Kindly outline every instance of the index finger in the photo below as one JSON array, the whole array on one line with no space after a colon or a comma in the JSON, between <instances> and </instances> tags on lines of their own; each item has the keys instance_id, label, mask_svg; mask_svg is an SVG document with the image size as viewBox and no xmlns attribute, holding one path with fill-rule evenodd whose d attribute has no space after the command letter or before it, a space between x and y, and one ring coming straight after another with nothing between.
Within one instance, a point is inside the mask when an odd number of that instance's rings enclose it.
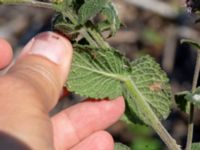
<instances>
[{"instance_id":1,"label":"index finger","mask_svg":"<svg viewBox=\"0 0 200 150\"><path fill-rule=\"evenodd\" d=\"M125 108L125 106L124 101L122 97L117 98L119 99L108 101L88 102L84 102L71 107L61 112L52 118L53 129L54 135L54 141L56 149L68 149L70 148L84 139L93 133L107 128L118 120L123 113Z\"/></svg>"},{"instance_id":2,"label":"index finger","mask_svg":"<svg viewBox=\"0 0 200 150\"><path fill-rule=\"evenodd\" d=\"M0 38L0 69L2 69L9 65L11 63L13 55L12 48L11 46L7 41L2 38Z\"/></svg>"}]
</instances>

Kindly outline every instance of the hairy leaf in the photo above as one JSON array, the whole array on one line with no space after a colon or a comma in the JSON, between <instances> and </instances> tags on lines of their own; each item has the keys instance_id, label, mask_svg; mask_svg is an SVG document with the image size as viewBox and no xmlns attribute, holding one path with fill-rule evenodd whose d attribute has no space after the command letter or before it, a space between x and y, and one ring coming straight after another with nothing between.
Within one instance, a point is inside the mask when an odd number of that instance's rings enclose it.
<instances>
[{"instance_id":1,"label":"hairy leaf","mask_svg":"<svg viewBox=\"0 0 200 150\"><path fill-rule=\"evenodd\" d=\"M58 9L56 10L60 10L60 12L64 11L62 12L67 11L68 8L69 10L71 6L72 8L72 4L73 0L64 0L61 2L56 2L54 3L54 7Z\"/></svg>"},{"instance_id":2,"label":"hairy leaf","mask_svg":"<svg viewBox=\"0 0 200 150\"><path fill-rule=\"evenodd\" d=\"M71 21L67 19L69 18L65 18L61 13L57 13L59 14L56 14L52 20L52 26L53 30L60 32L71 39L72 40L74 40L78 35L78 29L74 24L70 22Z\"/></svg>"},{"instance_id":3,"label":"hairy leaf","mask_svg":"<svg viewBox=\"0 0 200 150\"><path fill-rule=\"evenodd\" d=\"M97 15L97 13L99 13L103 8L109 1L110 0L85 0L85 2L80 8L78 13L79 19L79 23L82 24L83 24L88 21L89 18L93 16Z\"/></svg>"},{"instance_id":4,"label":"hairy leaf","mask_svg":"<svg viewBox=\"0 0 200 150\"><path fill-rule=\"evenodd\" d=\"M82 96L84 96L101 99L104 98L108 98L112 99L122 95L122 90L121 83L125 74L126 74L126 67L127 67L122 57L119 53L112 49L110 50L98 49L87 47L83 47L77 46L79 47L75 47L75 50L73 59L72 68L71 72L69 76L67 85L69 90L74 91Z\"/></svg>"},{"instance_id":5,"label":"hairy leaf","mask_svg":"<svg viewBox=\"0 0 200 150\"><path fill-rule=\"evenodd\" d=\"M128 125L137 125L135 123L139 124L143 124L143 121L139 118L138 117L130 107L128 103L127 104L127 100L126 102L125 100L126 106L126 107L124 115L119 119L124 122Z\"/></svg>"},{"instance_id":6,"label":"hairy leaf","mask_svg":"<svg viewBox=\"0 0 200 150\"><path fill-rule=\"evenodd\" d=\"M149 124L147 116L149 115L143 110L147 110L143 106L148 106L156 115L160 119L165 119L168 115L170 110L171 100L171 93L166 74L162 71L160 67L150 56L146 56L136 60L131 64L127 63L121 55L113 49L95 49L90 47L79 46L75 47L74 57L72 65L72 69L68 79L67 86L70 91L75 91L78 95L100 99L104 98L108 98L112 99L122 95L126 98L127 108L126 110L127 114L127 118L141 124L144 122L147 124ZM128 81L132 82L131 83L131 87L127 87L125 83ZM132 89L134 93L131 93L128 89Z\"/></svg>"},{"instance_id":7,"label":"hairy leaf","mask_svg":"<svg viewBox=\"0 0 200 150\"><path fill-rule=\"evenodd\" d=\"M121 143L115 143L115 147L114 150L131 150L129 147Z\"/></svg>"},{"instance_id":8,"label":"hairy leaf","mask_svg":"<svg viewBox=\"0 0 200 150\"><path fill-rule=\"evenodd\" d=\"M164 71L162 71L159 65L151 57L147 56L138 59L131 64L132 69L130 79L132 80L130 86L134 87L133 91L131 94L130 90L127 90L128 88L124 90L124 95L130 108L136 116L142 120L145 123L149 125L149 120L148 116L145 111L146 107L145 106L149 106L159 119L166 119L170 111L171 103L171 92L169 84L169 81ZM141 107L141 106L142 101L144 104L144 108Z\"/></svg>"},{"instance_id":9,"label":"hairy leaf","mask_svg":"<svg viewBox=\"0 0 200 150\"><path fill-rule=\"evenodd\" d=\"M200 150L200 143L192 143L192 147L191 150Z\"/></svg>"},{"instance_id":10,"label":"hairy leaf","mask_svg":"<svg viewBox=\"0 0 200 150\"><path fill-rule=\"evenodd\" d=\"M111 29L111 36L113 35L119 30L121 23L116 10L113 4L111 3L107 3L109 4L105 5L102 11L102 14L106 16L107 18L106 22L109 23L109 28ZM106 28L104 27L107 26L108 26L105 22L104 25L106 26L101 26L102 28Z\"/></svg>"}]
</instances>

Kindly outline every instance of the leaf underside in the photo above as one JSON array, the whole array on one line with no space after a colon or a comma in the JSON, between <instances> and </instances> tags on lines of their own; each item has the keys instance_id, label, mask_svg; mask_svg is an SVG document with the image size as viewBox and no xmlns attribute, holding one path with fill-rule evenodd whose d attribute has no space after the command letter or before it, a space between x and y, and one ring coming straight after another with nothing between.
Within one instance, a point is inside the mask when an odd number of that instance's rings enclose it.
<instances>
[{"instance_id":1,"label":"leaf underside","mask_svg":"<svg viewBox=\"0 0 200 150\"><path fill-rule=\"evenodd\" d=\"M127 102L130 111L128 111L129 117L127 118L138 118L134 120L131 120L141 124L143 122L149 124L147 117L146 119L147 114L144 114L141 107L136 98L133 94L128 91L124 83L130 79L134 86L134 90L137 95L139 95L143 102L148 104L152 110L157 116L160 119L165 119L168 115L170 110L171 102L171 92L170 88L166 74L162 71L160 67L150 56L146 56L138 59L131 63L129 63L117 52L113 49L94 49L89 47L77 46L75 49L71 72L68 79L67 86L70 91L73 91L79 95L93 98L100 99L106 98L113 99L119 96L123 95Z\"/></svg>"},{"instance_id":2,"label":"leaf underside","mask_svg":"<svg viewBox=\"0 0 200 150\"><path fill-rule=\"evenodd\" d=\"M107 17L107 21L106 19L105 21L101 23L101 28L105 28L105 30L107 26L108 27L110 28L107 28L111 30L111 34L110 36L114 35L119 29L121 24L121 22L119 18L116 10L114 5L110 3L106 5L105 5L102 11L102 14ZM103 32L103 29L102 30Z\"/></svg>"},{"instance_id":3,"label":"leaf underside","mask_svg":"<svg viewBox=\"0 0 200 150\"><path fill-rule=\"evenodd\" d=\"M99 99L108 98L112 99L122 95L121 83L120 79L126 70L126 66L124 66L124 64L123 60L118 53L110 50L102 50L100 51L96 49L93 49L89 47L75 47L74 57L72 65L72 69L68 79L67 86L68 84L68 89L82 96L85 96Z\"/></svg>"},{"instance_id":4,"label":"leaf underside","mask_svg":"<svg viewBox=\"0 0 200 150\"><path fill-rule=\"evenodd\" d=\"M84 24L86 22L93 16L97 15L97 13L99 13L108 2L110 0L85 0L85 2L80 8L78 14L80 24Z\"/></svg>"},{"instance_id":5,"label":"leaf underside","mask_svg":"<svg viewBox=\"0 0 200 150\"><path fill-rule=\"evenodd\" d=\"M171 91L168 78L167 77L164 71L162 71L158 63L156 63L154 59L149 56L145 56L138 59L134 61L131 65L131 70L132 68L131 74L131 78L141 96L148 104L159 119L166 119L167 116L170 111L171 99ZM137 104L137 100L133 95L129 93L130 94L125 94L125 97L128 98L127 100L131 108L139 118L143 118L143 121L146 120L146 114L143 114L143 112L139 106L137 106L141 104Z\"/></svg>"}]
</instances>

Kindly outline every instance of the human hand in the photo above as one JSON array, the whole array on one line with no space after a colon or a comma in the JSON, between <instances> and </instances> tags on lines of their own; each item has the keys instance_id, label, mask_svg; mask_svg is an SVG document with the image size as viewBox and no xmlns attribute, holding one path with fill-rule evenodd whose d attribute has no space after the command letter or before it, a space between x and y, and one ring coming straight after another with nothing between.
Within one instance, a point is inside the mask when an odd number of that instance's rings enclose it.
<instances>
[{"instance_id":1,"label":"human hand","mask_svg":"<svg viewBox=\"0 0 200 150\"><path fill-rule=\"evenodd\" d=\"M67 74L69 73L72 56L72 47L69 41L63 37L55 33L47 32L38 35L29 42L24 48L16 63L15 63L5 76L0 77L0 148L5 150L9 149L16 150L28 149L41 150L68 150L113 150L113 140L110 134L103 130L119 119L124 110L124 102L122 97L112 101L102 101L94 102L86 101L71 107L50 118L48 114L51 109L57 104L61 90L66 79ZM0 38L0 68L3 68L9 64L12 58L12 50L8 43L4 40Z\"/></svg>"}]
</instances>

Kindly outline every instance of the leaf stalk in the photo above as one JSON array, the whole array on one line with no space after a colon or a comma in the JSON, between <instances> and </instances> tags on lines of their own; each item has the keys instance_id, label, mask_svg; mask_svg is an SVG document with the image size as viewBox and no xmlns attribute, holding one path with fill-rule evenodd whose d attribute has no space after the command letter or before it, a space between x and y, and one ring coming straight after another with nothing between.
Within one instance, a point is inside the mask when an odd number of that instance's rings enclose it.
<instances>
[{"instance_id":1,"label":"leaf stalk","mask_svg":"<svg viewBox=\"0 0 200 150\"><path fill-rule=\"evenodd\" d=\"M161 138L165 144L166 144L169 149L170 150L181 150L180 147L167 131L163 126L153 111L144 99L143 97L138 90L136 86L132 80L131 78L130 78L126 80L125 84L130 93L138 100L134 101L137 103L138 107L141 107L138 109L141 109L147 118L148 121L151 126L157 133Z\"/></svg>"},{"instance_id":2,"label":"leaf stalk","mask_svg":"<svg viewBox=\"0 0 200 150\"><path fill-rule=\"evenodd\" d=\"M194 124L194 111L195 109L194 104L191 103L189 108L190 110L188 122L188 132L187 139L186 150L191 150L193 136ZM199 75L200 67L200 53L199 49L197 53L197 57L196 64L194 74L192 86L192 93L194 93L197 87Z\"/></svg>"},{"instance_id":3,"label":"leaf stalk","mask_svg":"<svg viewBox=\"0 0 200 150\"><path fill-rule=\"evenodd\" d=\"M54 9L52 4L50 3L42 2L34 0L0 0L0 5L23 5L37 7L50 9Z\"/></svg>"}]
</instances>

